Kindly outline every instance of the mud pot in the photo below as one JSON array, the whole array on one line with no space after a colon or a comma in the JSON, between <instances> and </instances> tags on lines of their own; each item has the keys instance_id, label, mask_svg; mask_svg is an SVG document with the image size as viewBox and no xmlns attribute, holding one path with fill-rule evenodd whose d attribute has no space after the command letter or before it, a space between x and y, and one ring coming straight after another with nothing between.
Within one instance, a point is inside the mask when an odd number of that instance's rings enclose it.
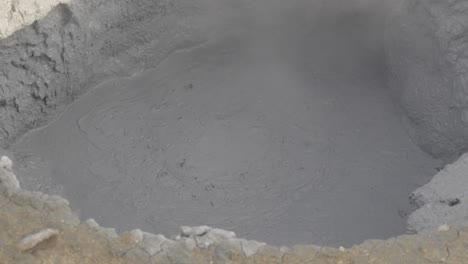
<instances>
[{"instance_id":1,"label":"mud pot","mask_svg":"<svg viewBox=\"0 0 468 264\"><path fill-rule=\"evenodd\" d=\"M136 228L155 233L174 234L181 225L208 225L235 231L238 236L267 242L274 245L313 244L332 246L348 246L370 238L386 238L405 233L407 217L415 208L407 200L412 191L428 182L442 163L422 151L410 138L401 120L402 114L386 86L385 75L378 35L366 17L358 12L349 12L309 27L313 22L299 9L277 14L273 20L265 19L253 24L241 20L212 35L208 41L174 51L154 68L109 80L88 91L48 125L30 132L13 144L9 150L13 155L22 186L28 189L64 195L82 219L94 218L102 225L125 230Z\"/></svg>"}]
</instances>

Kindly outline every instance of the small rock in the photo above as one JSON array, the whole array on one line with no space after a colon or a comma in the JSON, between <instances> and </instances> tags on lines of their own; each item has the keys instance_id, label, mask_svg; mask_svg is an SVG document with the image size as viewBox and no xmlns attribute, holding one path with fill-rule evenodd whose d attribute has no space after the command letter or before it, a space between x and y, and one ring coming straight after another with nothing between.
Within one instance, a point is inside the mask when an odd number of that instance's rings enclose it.
<instances>
[{"instance_id":1,"label":"small rock","mask_svg":"<svg viewBox=\"0 0 468 264\"><path fill-rule=\"evenodd\" d=\"M211 234L209 235L215 237L219 239L231 239L236 238L236 234L234 232L221 229L213 228L215 229L211 229L208 233Z\"/></svg>"},{"instance_id":2,"label":"small rock","mask_svg":"<svg viewBox=\"0 0 468 264\"><path fill-rule=\"evenodd\" d=\"M212 229L211 227L207 226L202 226L192 227L186 226L182 226L180 227L181 231L181 236L183 237L198 236L202 236L204 235Z\"/></svg>"},{"instance_id":3,"label":"small rock","mask_svg":"<svg viewBox=\"0 0 468 264\"><path fill-rule=\"evenodd\" d=\"M174 237L169 238L171 239L166 239L166 241L170 243L172 242L185 247L190 250L192 250L196 248L197 247L197 243L196 241L197 237L192 236L186 237L187 236L181 237L182 236L178 236Z\"/></svg>"},{"instance_id":4,"label":"small rock","mask_svg":"<svg viewBox=\"0 0 468 264\"><path fill-rule=\"evenodd\" d=\"M183 240L185 246L190 250L194 250L197 246L197 244L194 238L187 238Z\"/></svg>"},{"instance_id":5,"label":"small rock","mask_svg":"<svg viewBox=\"0 0 468 264\"><path fill-rule=\"evenodd\" d=\"M85 221L85 225L86 223L89 227L94 229L99 228L99 224L94 220L96 219L94 219L90 218L92 219L88 219Z\"/></svg>"},{"instance_id":6,"label":"small rock","mask_svg":"<svg viewBox=\"0 0 468 264\"><path fill-rule=\"evenodd\" d=\"M289 248L285 246L282 246L279 248L280 252L285 253L289 252L291 250Z\"/></svg>"},{"instance_id":7,"label":"small rock","mask_svg":"<svg viewBox=\"0 0 468 264\"><path fill-rule=\"evenodd\" d=\"M212 229L210 227L210 230L205 233L202 234L204 235L196 236L194 237L196 242L197 242L198 247L203 249L206 248L210 247L211 245L220 243L222 241L230 239L234 239L236 238L236 234L234 232L216 228Z\"/></svg>"},{"instance_id":8,"label":"small rock","mask_svg":"<svg viewBox=\"0 0 468 264\"><path fill-rule=\"evenodd\" d=\"M198 227L193 227L192 230L192 235L196 236L200 236L204 235L209 232L209 231L213 229L212 228L208 226L196 226Z\"/></svg>"},{"instance_id":9,"label":"small rock","mask_svg":"<svg viewBox=\"0 0 468 264\"><path fill-rule=\"evenodd\" d=\"M347 250L343 247L341 245L339 248L339 251L344 252Z\"/></svg>"},{"instance_id":10,"label":"small rock","mask_svg":"<svg viewBox=\"0 0 468 264\"><path fill-rule=\"evenodd\" d=\"M142 242L143 240L143 232L139 229L135 229L131 231L130 230L130 234L132 238L133 238L135 243L137 243L137 244Z\"/></svg>"},{"instance_id":11,"label":"small rock","mask_svg":"<svg viewBox=\"0 0 468 264\"><path fill-rule=\"evenodd\" d=\"M37 233L29 235L22 239L16 246L17 249L21 251L25 251L33 248L40 243L53 237L58 235L59 231L55 229L52 229L48 228Z\"/></svg>"},{"instance_id":12,"label":"small rock","mask_svg":"<svg viewBox=\"0 0 468 264\"><path fill-rule=\"evenodd\" d=\"M181 236L189 237L190 236L192 232L192 228L188 226L182 226L180 227L181 231Z\"/></svg>"},{"instance_id":13,"label":"small rock","mask_svg":"<svg viewBox=\"0 0 468 264\"><path fill-rule=\"evenodd\" d=\"M144 232L143 235L143 242L141 243L141 247L152 256L161 251L162 249L162 244L169 240L163 235L156 235L149 233Z\"/></svg>"},{"instance_id":14,"label":"small rock","mask_svg":"<svg viewBox=\"0 0 468 264\"><path fill-rule=\"evenodd\" d=\"M16 192L20 189L20 185L18 180L15 174L13 174L12 169L12 162L8 157L4 156L3 155L0 159L0 166L3 170L2 172L0 169L0 183L6 187L7 189L8 195L12 195L11 194Z\"/></svg>"},{"instance_id":15,"label":"small rock","mask_svg":"<svg viewBox=\"0 0 468 264\"><path fill-rule=\"evenodd\" d=\"M444 225L440 225L438 228L438 231L441 232L445 232L450 230L450 226L447 224L442 224Z\"/></svg>"},{"instance_id":16,"label":"small rock","mask_svg":"<svg viewBox=\"0 0 468 264\"><path fill-rule=\"evenodd\" d=\"M0 159L0 167L7 170L12 171L13 164L12 160L8 157L6 156L2 156Z\"/></svg>"},{"instance_id":17,"label":"small rock","mask_svg":"<svg viewBox=\"0 0 468 264\"><path fill-rule=\"evenodd\" d=\"M115 229L113 228L108 228L102 227L93 219L88 219L84 222L91 228L94 229L99 233L110 239L113 239L118 237L118 235Z\"/></svg>"},{"instance_id":18,"label":"small rock","mask_svg":"<svg viewBox=\"0 0 468 264\"><path fill-rule=\"evenodd\" d=\"M251 241L243 239L240 239L243 253L247 257L257 254L260 248L266 245L266 243L264 243L256 241L251 240Z\"/></svg>"},{"instance_id":19,"label":"small rock","mask_svg":"<svg viewBox=\"0 0 468 264\"><path fill-rule=\"evenodd\" d=\"M208 237L195 237L195 239L197 246L201 249L205 249L209 247L214 244L214 241Z\"/></svg>"}]
</instances>

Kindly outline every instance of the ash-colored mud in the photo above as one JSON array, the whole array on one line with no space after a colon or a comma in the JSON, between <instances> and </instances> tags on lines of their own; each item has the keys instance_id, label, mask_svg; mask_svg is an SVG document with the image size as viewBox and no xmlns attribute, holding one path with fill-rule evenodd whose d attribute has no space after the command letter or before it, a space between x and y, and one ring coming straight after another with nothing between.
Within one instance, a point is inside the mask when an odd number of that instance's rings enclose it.
<instances>
[{"instance_id":1,"label":"ash-colored mud","mask_svg":"<svg viewBox=\"0 0 468 264\"><path fill-rule=\"evenodd\" d=\"M94 217L101 224L125 229L140 228L149 232L169 234L176 232L179 226L205 224L235 231L240 236L279 245L298 243L312 243L324 245L349 245L370 238L385 238L405 232L406 216L412 210L407 199L411 191L426 183L435 172L439 163L418 149L408 137L383 82L377 52L365 46L363 24L358 14L332 24L328 28L306 29L298 26L302 22L285 18L274 25L249 29L238 27L201 46L173 54L155 69L127 78L117 78L96 88L71 105L68 110L49 126L31 133L13 147L20 175L33 175L21 180L27 188L58 192L70 200L72 206L84 218ZM42 179L40 188L34 179Z\"/></svg>"}]
</instances>

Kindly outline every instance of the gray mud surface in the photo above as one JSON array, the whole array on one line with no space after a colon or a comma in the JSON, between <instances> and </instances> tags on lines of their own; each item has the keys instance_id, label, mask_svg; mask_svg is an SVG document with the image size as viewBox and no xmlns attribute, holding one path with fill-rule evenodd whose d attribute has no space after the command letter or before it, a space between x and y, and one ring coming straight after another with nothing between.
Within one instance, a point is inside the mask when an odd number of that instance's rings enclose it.
<instances>
[{"instance_id":1,"label":"gray mud surface","mask_svg":"<svg viewBox=\"0 0 468 264\"><path fill-rule=\"evenodd\" d=\"M276 245L307 243L335 246L357 243L369 238L385 238L406 232L406 216L412 209L407 198L413 190L429 181L439 163L418 149L408 137L385 87L378 64L363 43L358 17L329 28L291 31L289 24L249 29L242 28L234 29L201 46L172 54L156 68L125 78L118 78L96 87L74 103L54 123L30 133L12 147L19 174L32 176L20 179L24 188L61 194L71 201L71 206L84 218L95 218L100 224L125 229L140 228L148 232L168 234L175 233L179 226L204 224L235 231L239 237L253 238Z\"/></svg>"}]
</instances>

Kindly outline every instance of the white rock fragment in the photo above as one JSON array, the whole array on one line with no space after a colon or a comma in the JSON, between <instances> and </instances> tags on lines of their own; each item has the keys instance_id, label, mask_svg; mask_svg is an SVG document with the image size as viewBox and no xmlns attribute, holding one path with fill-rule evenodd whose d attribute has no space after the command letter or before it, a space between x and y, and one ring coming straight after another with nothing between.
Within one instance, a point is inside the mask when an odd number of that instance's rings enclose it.
<instances>
[{"instance_id":1,"label":"white rock fragment","mask_svg":"<svg viewBox=\"0 0 468 264\"><path fill-rule=\"evenodd\" d=\"M189 237L192 233L192 227L186 226L181 226L180 228L181 232L181 236ZM177 236L176 239L179 238L180 240L180 236Z\"/></svg>"},{"instance_id":2,"label":"white rock fragment","mask_svg":"<svg viewBox=\"0 0 468 264\"><path fill-rule=\"evenodd\" d=\"M212 236L216 237L218 239L231 239L236 238L236 234L234 232L221 229L213 228L215 229L211 229L208 233L209 234Z\"/></svg>"},{"instance_id":3,"label":"white rock fragment","mask_svg":"<svg viewBox=\"0 0 468 264\"><path fill-rule=\"evenodd\" d=\"M8 157L6 156L2 156L0 159L0 167L7 170L12 171L13 164L12 160Z\"/></svg>"},{"instance_id":4,"label":"white rock fragment","mask_svg":"<svg viewBox=\"0 0 468 264\"><path fill-rule=\"evenodd\" d=\"M291 250L287 247L283 246L279 248L280 252L286 253L290 251Z\"/></svg>"},{"instance_id":5,"label":"white rock fragment","mask_svg":"<svg viewBox=\"0 0 468 264\"><path fill-rule=\"evenodd\" d=\"M446 232L450 230L450 226L447 224L442 224L444 225L440 225L438 228L438 231L441 232Z\"/></svg>"},{"instance_id":6,"label":"white rock fragment","mask_svg":"<svg viewBox=\"0 0 468 264\"><path fill-rule=\"evenodd\" d=\"M257 242L259 241L241 239L240 238L242 250L245 256L248 257L252 256L258 253L259 249L265 246L266 244L267 243Z\"/></svg>"},{"instance_id":7,"label":"white rock fragment","mask_svg":"<svg viewBox=\"0 0 468 264\"><path fill-rule=\"evenodd\" d=\"M135 243L140 243L142 242L144 237L143 232L139 229L135 229L131 231L130 230L130 234Z\"/></svg>"},{"instance_id":8,"label":"white rock fragment","mask_svg":"<svg viewBox=\"0 0 468 264\"><path fill-rule=\"evenodd\" d=\"M180 244L179 243L169 239L167 240L161 244L161 250L165 252L169 252L170 250L178 247L179 246L180 248Z\"/></svg>"},{"instance_id":9,"label":"white rock fragment","mask_svg":"<svg viewBox=\"0 0 468 264\"><path fill-rule=\"evenodd\" d=\"M197 243L196 243L195 239L191 238L188 238L184 240L184 244L189 250L193 250L197 247Z\"/></svg>"},{"instance_id":10,"label":"white rock fragment","mask_svg":"<svg viewBox=\"0 0 468 264\"><path fill-rule=\"evenodd\" d=\"M222 241L236 238L236 234L234 232L215 228L210 230L204 234L200 236L195 236L195 239L199 248L207 248L212 245L214 244L218 244Z\"/></svg>"},{"instance_id":11,"label":"white rock fragment","mask_svg":"<svg viewBox=\"0 0 468 264\"><path fill-rule=\"evenodd\" d=\"M346 252L346 249L342 246L340 246L339 249L340 252Z\"/></svg>"},{"instance_id":12,"label":"white rock fragment","mask_svg":"<svg viewBox=\"0 0 468 264\"><path fill-rule=\"evenodd\" d=\"M194 227L184 226L180 226L181 234L174 239L177 241L182 241L187 244L185 245L190 248L194 246L192 242L196 242L196 246L200 248L207 248L212 245L218 243L223 240L232 239L236 237L235 233L231 231L227 231L222 229L218 229L207 226L198 226ZM192 239L189 241L186 239L188 238Z\"/></svg>"},{"instance_id":13,"label":"white rock fragment","mask_svg":"<svg viewBox=\"0 0 468 264\"><path fill-rule=\"evenodd\" d=\"M85 225L86 223L89 227L94 229L99 228L99 224L94 220L96 219L89 218L91 219L87 219L85 222Z\"/></svg>"},{"instance_id":14,"label":"white rock fragment","mask_svg":"<svg viewBox=\"0 0 468 264\"><path fill-rule=\"evenodd\" d=\"M40 243L46 240L58 235L59 231L55 229L52 229L48 228L37 233L29 235L22 239L16 246L17 249L21 251L25 251L33 248Z\"/></svg>"},{"instance_id":15,"label":"white rock fragment","mask_svg":"<svg viewBox=\"0 0 468 264\"><path fill-rule=\"evenodd\" d=\"M116 238L119 236L114 228L108 228L102 227L93 219L88 219L84 222L91 228L94 229L105 236L110 239Z\"/></svg>"},{"instance_id":16,"label":"white rock fragment","mask_svg":"<svg viewBox=\"0 0 468 264\"><path fill-rule=\"evenodd\" d=\"M212 245L217 245L223 242L230 240L235 240L239 243L241 242L236 239L236 235L234 232L221 229L214 228L207 226L199 226L193 227L185 226L181 226L180 229L181 230L180 235L174 237L175 240L183 244L186 248L191 249L197 247L202 249L210 247ZM251 245L250 242L246 240L247 254L255 254L259 248L265 244L253 241Z\"/></svg>"},{"instance_id":17,"label":"white rock fragment","mask_svg":"<svg viewBox=\"0 0 468 264\"><path fill-rule=\"evenodd\" d=\"M194 238L198 247L202 249L205 249L209 247L214 244L214 240L208 237L203 236L201 237L196 237Z\"/></svg>"},{"instance_id":18,"label":"white rock fragment","mask_svg":"<svg viewBox=\"0 0 468 264\"><path fill-rule=\"evenodd\" d=\"M156 235L150 233L144 232L143 233L143 240L141 244L141 248L145 250L148 254L152 256L161 251L162 249L162 245L169 240L165 237L166 236L160 234Z\"/></svg>"},{"instance_id":19,"label":"white rock fragment","mask_svg":"<svg viewBox=\"0 0 468 264\"><path fill-rule=\"evenodd\" d=\"M187 237L196 236L201 236L205 234L212 229L211 227L207 226L202 226L192 227L186 226L182 226L180 227L181 231L181 236Z\"/></svg>"},{"instance_id":20,"label":"white rock fragment","mask_svg":"<svg viewBox=\"0 0 468 264\"><path fill-rule=\"evenodd\" d=\"M192 235L197 236L201 236L207 233L212 230L212 228L208 226L196 226L198 227L193 227L192 230Z\"/></svg>"},{"instance_id":21,"label":"white rock fragment","mask_svg":"<svg viewBox=\"0 0 468 264\"><path fill-rule=\"evenodd\" d=\"M0 168L4 171L0 170L0 183L6 187L8 192L8 195L10 195L15 192L16 192L20 189L20 185L18 180L15 174L13 174L12 169L13 164L11 160L6 156L2 156L0 159Z\"/></svg>"}]
</instances>

